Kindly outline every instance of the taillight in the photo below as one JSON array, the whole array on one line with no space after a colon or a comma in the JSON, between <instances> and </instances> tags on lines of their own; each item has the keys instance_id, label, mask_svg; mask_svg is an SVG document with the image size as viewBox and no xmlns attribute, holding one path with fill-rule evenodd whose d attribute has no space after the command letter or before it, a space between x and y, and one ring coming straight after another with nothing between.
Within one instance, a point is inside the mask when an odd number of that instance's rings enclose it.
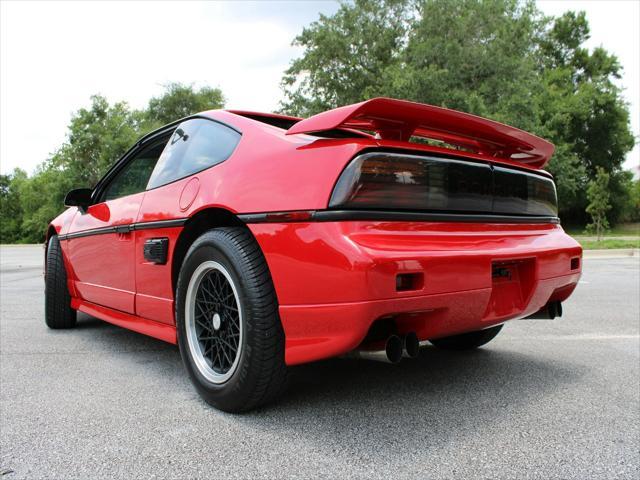
<instances>
[{"instance_id":1,"label":"taillight","mask_svg":"<svg viewBox=\"0 0 640 480\"><path fill-rule=\"evenodd\" d=\"M471 213L557 216L555 185L551 179L526 172L461 160L392 153L367 153L355 158L344 170L335 187L329 203L329 208L354 209L401 210Z\"/></svg>"}]
</instances>

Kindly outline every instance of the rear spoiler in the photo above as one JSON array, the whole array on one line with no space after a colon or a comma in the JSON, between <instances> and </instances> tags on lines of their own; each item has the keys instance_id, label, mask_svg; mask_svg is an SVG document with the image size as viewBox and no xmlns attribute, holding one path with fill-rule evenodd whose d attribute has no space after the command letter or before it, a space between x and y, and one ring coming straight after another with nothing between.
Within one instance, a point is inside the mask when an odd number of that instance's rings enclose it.
<instances>
[{"instance_id":1,"label":"rear spoiler","mask_svg":"<svg viewBox=\"0 0 640 480\"><path fill-rule=\"evenodd\" d=\"M339 128L348 128L374 131L380 139L407 141L413 136L438 140L485 155L509 159L540 169L546 165L554 151L554 145L545 140L514 127L473 115L435 106L388 98L375 98L363 102L334 109L318 114L296 123L286 131L287 135L319 132Z\"/></svg>"}]
</instances>

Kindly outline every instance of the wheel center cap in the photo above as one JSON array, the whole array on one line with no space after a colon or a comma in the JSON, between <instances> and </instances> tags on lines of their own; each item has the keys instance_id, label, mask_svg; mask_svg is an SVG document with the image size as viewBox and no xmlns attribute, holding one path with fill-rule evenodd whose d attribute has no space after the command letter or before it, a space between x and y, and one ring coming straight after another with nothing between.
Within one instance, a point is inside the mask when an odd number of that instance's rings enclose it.
<instances>
[{"instance_id":1,"label":"wheel center cap","mask_svg":"<svg viewBox=\"0 0 640 480\"><path fill-rule=\"evenodd\" d=\"M214 330L219 330L221 325L221 318L219 314L217 313L216 312L213 316L212 321Z\"/></svg>"}]
</instances>

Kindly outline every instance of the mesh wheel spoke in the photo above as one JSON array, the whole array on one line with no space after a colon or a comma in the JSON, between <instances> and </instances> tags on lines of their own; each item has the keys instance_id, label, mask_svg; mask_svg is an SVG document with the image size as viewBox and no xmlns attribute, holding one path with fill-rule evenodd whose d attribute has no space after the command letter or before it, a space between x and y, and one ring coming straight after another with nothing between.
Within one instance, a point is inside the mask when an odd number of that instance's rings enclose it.
<instances>
[{"instance_id":1,"label":"mesh wheel spoke","mask_svg":"<svg viewBox=\"0 0 640 480\"><path fill-rule=\"evenodd\" d=\"M193 297L194 311L193 327L195 331L194 339L202 359L215 376L223 376L235 366L240 348L241 330L240 308L237 302L237 296L228 274L216 268L212 268L201 276Z\"/></svg>"},{"instance_id":2,"label":"mesh wheel spoke","mask_svg":"<svg viewBox=\"0 0 640 480\"><path fill-rule=\"evenodd\" d=\"M208 332L206 333L211 333L212 327L210 324L199 319L196 319L196 323L203 328L202 329L202 330Z\"/></svg>"}]
</instances>

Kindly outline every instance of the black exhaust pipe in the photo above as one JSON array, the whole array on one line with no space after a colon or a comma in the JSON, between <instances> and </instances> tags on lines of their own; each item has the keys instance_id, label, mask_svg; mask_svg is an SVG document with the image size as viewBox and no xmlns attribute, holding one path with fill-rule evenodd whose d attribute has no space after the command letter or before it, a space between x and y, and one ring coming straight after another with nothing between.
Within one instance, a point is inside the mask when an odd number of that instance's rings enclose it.
<instances>
[{"instance_id":1,"label":"black exhaust pipe","mask_svg":"<svg viewBox=\"0 0 640 480\"><path fill-rule=\"evenodd\" d=\"M562 316L562 307L561 302L550 302L538 311L524 318L525 319L554 319Z\"/></svg>"},{"instance_id":2,"label":"black exhaust pipe","mask_svg":"<svg viewBox=\"0 0 640 480\"><path fill-rule=\"evenodd\" d=\"M408 332L404 337L404 347L403 356L407 358L413 359L418 358L419 354L419 341L417 336L415 332Z\"/></svg>"},{"instance_id":3,"label":"black exhaust pipe","mask_svg":"<svg viewBox=\"0 0 640 480\"><path fill-rule=\"evenodd\" d=\"M391 335L387 340L385 347L385 351L389 362L395 364L399 363L402 358L403 350L403 343L401 338L396 335Z\"/></svg>"},{"instance_id":4,"label":"black exhaust pipe","mask_svg":"<svg viewBox=\"0 0 640 480\"><path fill-rule=\"evenodd\" d=\"M357 350L347 355L350 357L379 361L387 363L395 364L399 363L403 355L403 341L398 335L390 335L384 343L384 350L369 350L365 349Z\"/></svg>"}]
</instances>

